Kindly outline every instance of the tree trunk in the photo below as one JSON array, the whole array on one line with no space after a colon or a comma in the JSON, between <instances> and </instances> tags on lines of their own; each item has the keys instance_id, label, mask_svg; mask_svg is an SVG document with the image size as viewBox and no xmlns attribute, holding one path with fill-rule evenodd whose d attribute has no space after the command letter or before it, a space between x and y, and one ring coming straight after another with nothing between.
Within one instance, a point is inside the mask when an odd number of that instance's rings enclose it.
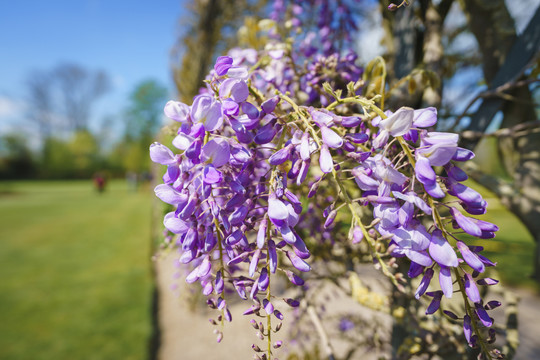
<instances>
[{"instance_id":1,"label":"tree trunk","mask_svg":"<svg viewBox=\"0 0 540 360\"><path fill-rule=\"evenodd\" d=\"M516 37L514 22L508 11L504 0L461 0L462 7L468 18L468 24L471 31L477 39L479 48L482 54L482 66L486 82L491 85L493 79L504 62L505 58Z\"/></svg>"},{"instance_id":2,"label":"tree trunk","mask_svg":"<svg viewBox=\"0 0 540 360\"><path fill-rule=\"evenodd\" d=\"M449 10L453 0L445 0L440 2L436 7L430 0L426 5L424 24L425 28L423 46L423 60L426 70L431 71L441 76L443 68L443 61L444 51L442 43L442 34L444 21ZM424 90L422 101L422 107L427 107L432 106L440 109L442 97L442 80L437 88L429 87Z\"/></svg>"}]
</instances>

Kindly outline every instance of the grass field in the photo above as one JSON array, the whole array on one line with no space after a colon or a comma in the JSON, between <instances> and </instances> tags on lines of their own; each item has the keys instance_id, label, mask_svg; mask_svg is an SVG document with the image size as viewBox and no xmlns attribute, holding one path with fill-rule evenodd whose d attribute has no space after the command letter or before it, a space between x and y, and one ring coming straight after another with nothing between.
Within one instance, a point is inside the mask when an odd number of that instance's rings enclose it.
<instances>
[{"instance_id":1,"label":"grass field","mask_svg":"<svg viewBox=\"0 0 540 360\"><path fill-rule=\"evenodd\" d=\"M532 289L540 290L538 284L529 277L533 271L533 258L535 250L535 244L533 238L524 225L510 212L502 205L495 195L490 192L476 183L468 180L466 184L480 192L488 202L488 209L485 215L472 217L492 222L498 225L500 229L496 234L496 238L485 240L476 240L466 234L460 235L460 238L466 240L466 244L484 246L485 250L484 255L489 257L493 261L498 263L497 267L499 278L503 280L504 284L512 286L528 287Z\"/></svg>"},{"instance_id":2,"label":"grass field","mask_svg":"<svg viewBox=\"0 0 540 360\"><path fill-rule=\"evenodd\" d=\"M97 194L89 181L71 182L40 182L0 183L0 330L0 359L147 359L150 330L151 277L150 272L150 192L129 192L123 182L112 182L104 194Z\"/></svg>"}]
</instances>

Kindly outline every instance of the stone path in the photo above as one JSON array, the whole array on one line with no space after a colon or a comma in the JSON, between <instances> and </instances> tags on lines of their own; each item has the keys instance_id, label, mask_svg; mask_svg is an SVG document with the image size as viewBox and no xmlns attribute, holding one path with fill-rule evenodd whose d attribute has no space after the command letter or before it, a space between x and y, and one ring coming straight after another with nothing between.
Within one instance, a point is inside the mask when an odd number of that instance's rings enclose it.
<instances>
[{"instance_id":1,"label":"stone path","mask_svg":"<svg viewBox=\"0 0 540 360\"><path fill-rule=\"evenodd\" d=\"M205 307L198 306L190 307L196 311L191 311L187 296L190 290L181 279L173 281L176 289L172 290L173 278L175 271L170 258L164 258L157 262L158 285L160 292L158 317L161 330L161 342L158 354L158 360L205 360L252 359L251 344L257 340L253 329L249 324L249 320L242 319L241 312L246 310L238 306L231 306L233 321L227 325L224 338L219 345L216 341L216 336L212 331L214 327L207 319L216 316L216 312L211 311Z\"/></svg>"},{"instance_id":2,"label":"stone path","mask_svg":"<svg viewBox=\"0 0 540 360\"><path fill-rule=\"evenodd\" d=\"M223 341L218 344L212 331L215 326L211 325L208 319L216 316L215 312L187 300L190 290L181 279L173 281L175 271L170 258L163 258L156 263L159 293L159 309L158 318L161 334L160 345L157 358L161 360L197 360L201 359L240 360L253 358L252 343L262 343L256 338L255 331L249 324L250 317L240 315L246 308L246 303L229 304L233 317L233 322L226 324ZM515 291L516 295L520 298L518 319L520 336L520 346L514 359L521 360L540 359L540 296L529 290L520 289ZM345 299L340 299L337 307L350 309L355 304ZM282 359L286 356L279 356L290 350L286 347L295 345L288 342L281 351L276 351L275 355ZM378 354L365 355L359 353L357 359L376 359ZM334 344L336 355L342 350L339 343ZM313 340L318 341L315 330L313 328ZM389 319L381 318L380 322L388 324ZM287 309L279 308L288 318ZM286 336L285 330L276 335ZM176 289L172 290L171 286L175 282Z\"/></svg>"},{"instance_id":3,"label":"stone path","mask_svg":"<svg viewBox=\"0 0 540 360\"><path fill-rule=\"evenodd\" d=\"M520 299L518 307L518 321L520 340L520 345L516 354L515 360L523 360L540 359L540 296L527 289L514 290L516 294Z\"/></svg>"}]
</instances>

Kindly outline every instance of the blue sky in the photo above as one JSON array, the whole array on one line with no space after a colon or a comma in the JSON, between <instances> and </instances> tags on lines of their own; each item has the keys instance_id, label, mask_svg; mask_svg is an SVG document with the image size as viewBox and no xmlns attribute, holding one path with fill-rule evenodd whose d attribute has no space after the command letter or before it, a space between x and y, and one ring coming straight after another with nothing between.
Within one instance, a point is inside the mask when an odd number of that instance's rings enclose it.
<instances>
[{"instance_id":1,"label":"blue sky","mask_svg":"<svg viewBox=\"0 0 540 360\"><path fill-rule=\"evenodd\" d=\"M170 52L180 31L180 17L185 13L183 0L16 0L0 0L0 134L22 124L27 110L25 80L33 70L48 70L60 63L74 63L93 70L104 69L113 81L113 90L99 101L91 124L96 128L104 116L113 116L125 108L127 96L137 84L146 79L155 79L169 88L174 97L174 88L170 73Z\"/></svg>"},{"instance_id":2,"label":"blue sky","mask_svg":"<svg viewBox=\"0 0 540 360\"><path fill-rule=\"evenodd\" d=\"M170 70L170 52L181 30L180 19L185 18L187 0L0 0L0 135L15 130L31 134L32 130L24 117L32 110L26 100L25 81L33 70L48 70L60 63L75 63L92 70L104 69L112 79L113 89L97 103L90 128L97 131L105 118L114 119L118 125L113 129L121 131L122 121L119 115L127 104L127 97L137 84L146 79L155 79L170 89L170 98L175 96ZM539 5L540 0L507 0L509 9L517 20L518 30L522 30L533 12L529 10ZM368 60L383 50L370 42L360 40L361 47ZM367 22L372 31L366 31L367 39L380 38L381 27ZM472 77L468 72L466 78L478 81L481 74ZM367 50L363 44L371 43Z\"/></svg>"}]
</instances>

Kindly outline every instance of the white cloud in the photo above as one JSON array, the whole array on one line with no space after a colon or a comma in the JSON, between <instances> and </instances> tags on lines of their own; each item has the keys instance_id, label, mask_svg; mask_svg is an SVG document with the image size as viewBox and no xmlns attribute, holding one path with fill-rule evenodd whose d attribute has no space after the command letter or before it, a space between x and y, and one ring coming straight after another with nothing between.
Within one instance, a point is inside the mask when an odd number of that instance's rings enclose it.
<instances>
[{"instance_id":1,"label":"white cloud","mask_svg":"<svg viewBox=\"0 0 540 360\"><path fill-rule=\"evenodd\" d=\"M114 88L117 89L121 89L125 87L126 86L126 82L125 78L121 75L113 75L112 78L112 83Z\"/></svg>"},{"instance_id":2,"label":"white cloud","mask_svg":"<svg viewBox=\"0 0 540 360\"><path fill-rule=\"evenodd\" d=\"M374 5L368 10L367 14L359 24L359 28L357 42L356 46L357 46L360 60L364 63L371 61L374 58L384 53L385 49L381 42L384 35L384 30L382 26L382 17L378 5Z\"/></svg>"},{"instance_id":3,"label":"white cloud","mask_svg":"<svg viewBox=\"0 0 540 360\"><path fill-rule=\"evenodd\" d=\"M0 136L9 133L20 132L20 124L24 121L24 117L26 106L24 102L5 95L0 95Z\"/></svg>"},{"instance_id":4,"label":"white cloud","mask_svg":"<svg viewBox=\"0 0 540 360\"><path fill-rule=\"evenodd\" d=\"M24 109L24 103L21 101L15 100L6 96L0 96L0 119L5 118L11 118L22 117Z\"/></svg>"},{"instance_id":5,"label":"white cloud","mask_svg":"<svg viewBox=\"0 0 540 360\"><path fill-rule=\"evenodd\" d=\"M506 0L506 4L509 12L514 19L516 23L516 29L519 35L524 30L535 13L539 5L540 7L540 0L522 0L518 1L512 0Z\"/></svg>"}]
</instances>

